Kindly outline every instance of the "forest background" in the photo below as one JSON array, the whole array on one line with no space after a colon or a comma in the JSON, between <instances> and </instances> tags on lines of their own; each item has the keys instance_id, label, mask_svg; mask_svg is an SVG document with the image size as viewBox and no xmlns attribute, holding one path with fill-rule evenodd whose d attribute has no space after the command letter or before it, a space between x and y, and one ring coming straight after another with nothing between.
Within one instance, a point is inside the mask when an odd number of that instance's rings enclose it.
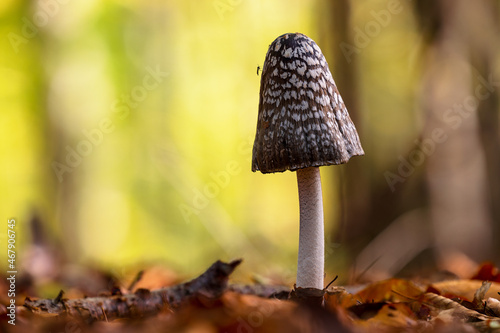
<instances>
[{"instance_id":1,"label":"forest background","mask_svg":"<svg viewBox=\"0 0 500 333\"><path fill-rule=\"evenodd\" d=\"M193 275L217 259L244 258L245 263L236 274L241 280L255 274L294 282L298 236L298 200L295 173L263 174L251 172L250 162L257 117L261 68L270 42L285 32L301 32L315 40L325 54L336 83L359 133L366 156L353 158L348 164L321 168L325 209L327 275L339 275L342 283L364 276L378 278L444 268L460 276L485 259L500 263L500 171L499 96L500 77L499 2L493 0L471 1L462 0L272 1L228 0L206 1L135 1L3 0L0 5L0 210L6 231L8 218L17 219L18 270L49 278L58 274L56 265L37 251L43 244L53 248L69 265L93 265L121 276L131 267L160 263L186 275ZM1 252L0 268L6 271L7 253ZM1 234L2 244L7 240L6 232Z\"/></svg>"}]
</instances>

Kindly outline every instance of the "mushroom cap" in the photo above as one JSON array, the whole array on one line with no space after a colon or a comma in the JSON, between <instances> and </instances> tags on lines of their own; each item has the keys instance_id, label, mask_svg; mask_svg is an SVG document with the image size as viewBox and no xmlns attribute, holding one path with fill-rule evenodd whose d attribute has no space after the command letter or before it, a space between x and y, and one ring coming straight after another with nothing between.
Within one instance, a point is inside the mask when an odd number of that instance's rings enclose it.
<instances>
[{"instance_id":1,"label":"mushroom cap","mask_svg":"<svg viewBox=\"0 0 500 333\"><path fill-rule=\"evenodd\" d=\"M299 33L289 33L277 37L269 47L264 63L261 80L257 128L252 157L252 171L259 170L264 173L282 172L288 170L293 171L304 168L346 163L352 156L364 155L356 129L350 117L334 81L325 58L317 44L311 38Z\"/></svg>"}]
</instances>

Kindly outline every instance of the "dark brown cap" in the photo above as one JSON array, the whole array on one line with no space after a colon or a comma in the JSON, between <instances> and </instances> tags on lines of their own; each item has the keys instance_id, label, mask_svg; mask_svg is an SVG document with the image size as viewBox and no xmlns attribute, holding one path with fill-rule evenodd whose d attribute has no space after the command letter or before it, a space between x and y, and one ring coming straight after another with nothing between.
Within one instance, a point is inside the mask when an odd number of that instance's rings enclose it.
<instances>
[{"instance_id":1,"label":"dark brown cap","mask_svg":"<svg viewBox=\"0 0 500 333\"><path fill-rule=\"evenodd\" d=\"M259 170L263 173L282 172L288 170L292 171L304 168L346 163L352 156L364 155L357 132L334 82L327 63L320 49L312 39L300 33L289 33L278 37L269 47L264 64L261 81L257 129L253 150L252 171Z\"/></svg>"}]
</instances>

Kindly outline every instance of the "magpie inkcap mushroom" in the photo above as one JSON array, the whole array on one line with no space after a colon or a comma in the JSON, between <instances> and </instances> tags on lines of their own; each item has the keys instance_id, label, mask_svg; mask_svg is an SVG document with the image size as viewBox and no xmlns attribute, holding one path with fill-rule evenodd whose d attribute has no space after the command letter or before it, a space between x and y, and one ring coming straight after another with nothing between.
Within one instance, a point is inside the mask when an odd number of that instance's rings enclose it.
<instances>
[{"instance_id":1,"label":"magpie inkcap mushroom","mask_svg":"<svg viewBox=\"0 0 500 333\"><path fill-rule=\"evenodd\" d=\"M269 47L262 70L261 79L257 127L252 158L252 170L267 173L283 172L287 170L297 171L300 209L300 227L297 278L296 287L323 289L324 269L324 234L322 197L319 167L347 163L352 156L364 155L358 134L334 81L325 58L317 44L303 33L288 33L277 37Z\"/></svg>"}]
</instances>

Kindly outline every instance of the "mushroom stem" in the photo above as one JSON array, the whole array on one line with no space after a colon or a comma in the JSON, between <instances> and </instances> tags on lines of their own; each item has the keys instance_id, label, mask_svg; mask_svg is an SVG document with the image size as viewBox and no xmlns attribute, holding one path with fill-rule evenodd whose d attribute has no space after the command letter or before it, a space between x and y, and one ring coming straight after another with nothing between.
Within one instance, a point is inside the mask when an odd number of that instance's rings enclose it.
<instances>
[{"instance_id":1,"label":"mushroom stem","mask_svg":"<svg viewBox=\"0 0 500 333\"><path fill-rule=\"evenodd\" d=\"M299 244L297 278L296 287L323 289L324 285L324 224L322 194L320 171L318 167L311 167L297 170L297 176L300 210L300 221Z\"/></svg>"}]
</instances>

